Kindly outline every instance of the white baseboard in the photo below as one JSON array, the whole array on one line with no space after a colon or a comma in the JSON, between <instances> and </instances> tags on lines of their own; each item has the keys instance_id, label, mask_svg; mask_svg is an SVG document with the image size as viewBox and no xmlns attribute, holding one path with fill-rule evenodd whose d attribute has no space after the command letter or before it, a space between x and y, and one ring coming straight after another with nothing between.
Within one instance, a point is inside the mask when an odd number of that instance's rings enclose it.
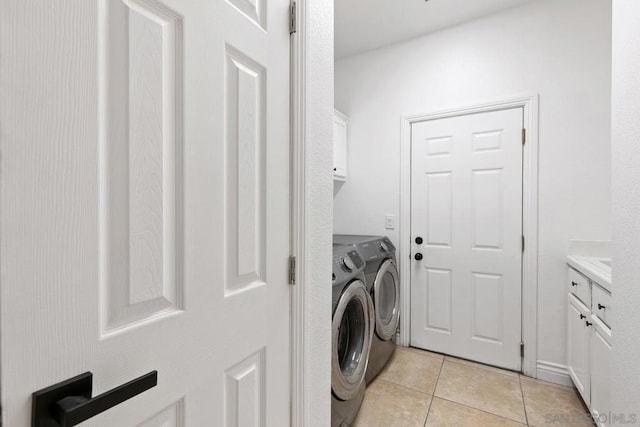
<instances>
[{"instance_id":1,"label":"white baseboard","mask_svg":"<svg viewBox=\"0 0 640 427\"><path fill-rule=\"evenodd\" d=\"M566 366L564 365L546 361L538 360L537 363L537 378L541 380L553 383L572 387L573 383L570 377Z\"/></svg>"}]
</instances>

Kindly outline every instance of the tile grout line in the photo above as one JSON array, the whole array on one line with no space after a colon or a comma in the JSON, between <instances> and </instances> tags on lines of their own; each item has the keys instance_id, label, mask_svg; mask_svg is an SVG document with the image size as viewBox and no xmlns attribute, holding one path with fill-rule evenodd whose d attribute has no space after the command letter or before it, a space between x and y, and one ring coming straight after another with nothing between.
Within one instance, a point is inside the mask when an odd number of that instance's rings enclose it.
<instances>
[{"instance_id":1,"label":"tile grout line","mask_svg":"<svg viewBox=\"0 0 640 427\"><path fill-rule=\"evenodd\" d=\"M521 375L518 375L518 380L520 388L522 400L523 408L525 416L526 425L529 426L528 416L526 406L524 394L524 392L521 379Z\"/></svg>"},{"instance_id":2,"label":"tile grout line","mask_svg":"<svg viewBox=\"0 0 640 427\"><path fill-rule=\"evenodd\" d=\"M516 376L519 377L519 373L505 369L489 365L486 365L479 362L470 361L463 359L459 359L452 356L448 356L445 360L456 364L484 370L485 371L491 372L508 377L512 377Z\"/></svg>"},{"instance_id":3,"label":"tile grout line","mask_svg":"<svg viewBox=\"0 0 640 427\"><path fill-rule=\"evenodd\" d=\"M445 355L441 359L438 353L434 353L426 351L423 354L420 349L414 348L409 349L402 349L407 352L433 359L439 360L441 364L437 377L431 400L428 406L427 413L423 426L426 426L433 404L434 399L437 397L452 404L457 405L473 410L479 411L485 414L505 420L512 421L524 426L531 426L528 417L528 406L526 402L524 390L524 382L531 380L545 386L564 391L571 390L577 395L575 388L543 381L528 377L520 372L512 371L476 362ZM462 366L509 378L517 377L519 390L521 394L521 399L523 411L525 416L524 420L516 419L495 413L488 410L472 406L450 399L436 396L438 385L446 362L451 362L453 365ZM383 381L394 384L403 388L425 394L429 395L423 391L408 387L390 380ZM582 409L586 409L583 402L580 398Z\"/></svg>"},{"instance_id":4,"label":"tile grout line","mask_svg":"<svg viewBox=\"0 0 640 427\"><path fill-rule=\"evenodd\" d=\"M441 364L435 384L432 396L430 401L429 404L423 425L425 427L428 419L433 402L436 396L435 395L436 391L445 361L444 357L441 362Z\"/></svg>"},{"instance_id":5,"label":"tile grout line","mask_svg":"<svg viewBox=\"0 0 640 427\"><path fill-rule=\"evenodd\" d=\"M403 385L387 379L378 377L374 379L374 380L371 384L376 383L374 382L380 381L397 386L410 391L415 392L426 395L427 396L432 396L432 395L423 391Z\"/></svg>"},{"instance_id":6,"label":"tile grout line","mask_svg":"<svg viewBox=\"0 0 640 427\"><path fill-rule=\"evenodd\" d=\"M483 409L468 405L463 403L442 397L436 396L436 390L434 390L434 398L437 397L444 400L472 409L480 411L488 414L494 416L504 419L516 422L522 425L528 425L528 421L525 408L525 424L522 423L522 421L512 418L508 416L502 415L488 411ZM444 363L448 361L455 365L462 366L473 369L476 369L495 374L499 374L490 370L486 370L480 367L473 365L466 364L462 363L457 363L451 360L445 359L442 366L444 366ZM524 405L524 399L521 386L520 379L519 375L516 375L521 393L523 405ZM503 377L514 379L514 376L506 375L502 374ZM439 381L440 376L439 374L438 381ZM437 383L436 388L437 390Z\"/></svg>"},{"instance_id":7,"label":"tile grout line","mask_svg":"<svg viewBox=\"0 0 640 427\"><path fill-rule=\"evenodd\" d=\"M409 387L406 386L389 380L378 377L376 377L372 383L370 384L372 384L379 381L385 383L386 383L417 393L430 397L428 409L427 407L427 417L431 404L432 400L433 402L434 395ZM426 416L425 419L424 423L426 423ZM435 393L435 388L434 391Z\"/></svg>"},{"instance_id":8,"label":"tile grout line","mask_svg":"<svg viewBox=\"0 0 640 427\"><path fill-rule=\"evenodd\" d=\"M467 405L456 401L441 397L438 397L439 399L461 406L480 412L505 420L511 421L524 426L528 426L528 423L523 424L523 423L515 419L493 413L486 410L485 410Z\"/></svg>"},{"instance_id":9,"label":"tile grout line","mask_svg":"<svg viewBox=\"0 0 640 427\"><path fill-rule=\"evenodd\" d=\"M444 355L437 353L430 352L427 350L423 350L411 347L399 347L396 349L400 349L400 351L403 351L411 354L415 354L423 357L427 357L432 359L436 359L442 361L444 361L445 355Z\"/></svg>"},{"instance_id":10,"label":"tile grout line","mask_svg":"<svg viewBox=\"0 0 640 427\"><path fill-rule=\"evenodd\" d=\"M441 365L438 374L424 424L425 427L433 404L433 400L437 397L436 392L437 388L445 362L450 362L455 365L476 369L490 373L513 379L516 377L518 381L518 387L521 393L521 400L523 405L523 409L525 417L524 424L520 421L506 416L501 415L482 409L474 407L452 400L440 397L440 399L494 416L506 420L512 421L522 425L528 426L528 417L524 400L524 393L522 387L521 374L515 371L503 370L500 368L475 362L444 355L442 359L433 354L421 354L420 349L408 349L402 349L407 352L434 359L441 361ZM383 380L402 387L406 389L413 390L425 394L424 392L389 380Z\"/></svg>"},{"instance_id":11,"label":"tile grout line","mask_svg":"<svg viewBox=\"0 0 640 427\"><path fill-rule=\"evenodd\" d=\"M423 394L432 395L435 393L435 385L434 388L433 393L428 393L422 390L405 385L387 378L383 377L384 369L379 375L375 377L374 382L378 379L382 380L388 383L394 384L409 390L415 391ZM444 362L444 358L440 358L426 354L420 354L419 351L411 350L405 350L408 348L398 346L396 350L400 349L411 354L417 355L431 359L435 359L441 362L441 366L438 374L438 378L436 380L436 384L437 386L437 381L439 377L440 371Z\"/></svg>"}]
</instances>

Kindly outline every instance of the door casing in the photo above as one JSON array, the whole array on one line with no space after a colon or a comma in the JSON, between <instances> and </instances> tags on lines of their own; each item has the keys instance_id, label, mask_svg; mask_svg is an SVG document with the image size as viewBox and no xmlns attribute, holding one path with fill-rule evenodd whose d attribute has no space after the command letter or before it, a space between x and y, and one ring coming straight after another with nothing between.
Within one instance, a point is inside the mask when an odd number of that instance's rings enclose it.
<instances>
[{"instance_id":1,"label":"door casing","mask_svg":"<svg viewBox=\"0 0 640 427\"><path fill-rule=\"evenodd\" d=\"M331 350L331 311L326 309L331 303L330 279L331 241L333 186L332 162L333 80L333 0L321 0L310 2L303 0L291 0L296 2L296 29L291 38L291 67L292 97L291 101L292 199L292 255L296 257L295 285L291 289L291 411L291 426L326 425L330 422Z\"/></svg>"},{"instance_id":2,"label":"door casing","mask_svg":"<svg viewBox=\"0 0 640 427\"><path fill-rule=\"evenodd\" d=\"M522 259L522 340L524 344L524 356L522 366L523 374L537 379L537 313L538 229L538 116L539 94L526 94L491 102L483 102L465 107L443 109L435 112L403 115L401 119L401 161L400 168L401 174L399 236L400 236L398 261L401 280L401 315L399 345L408 346L410 342L411 297L410 293L411 217L411 125L418 122L521 107L524 112L523 123L526 130L526 142L523 149L523 234L525 238L525 248Z\"/></svg>"}]
</instances>

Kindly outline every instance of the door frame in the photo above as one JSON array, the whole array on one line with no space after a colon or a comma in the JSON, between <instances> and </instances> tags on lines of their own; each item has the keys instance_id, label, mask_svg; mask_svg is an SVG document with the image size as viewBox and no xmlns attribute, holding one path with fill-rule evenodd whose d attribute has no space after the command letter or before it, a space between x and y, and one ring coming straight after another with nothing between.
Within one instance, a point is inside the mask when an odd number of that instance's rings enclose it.
<instances>
[{"instance_id":1,"label":"door frame","mask_svg":"<svg viewBox=\"0 0 640 427\"><path fill-rule=\"evenodd\" d=\"M291 0L295 5L296 28L291 37L291 143L291 254L295 259L295 284L291 286L290 301L290 353L291 371L290 386L291 400L290 423L291 427L329 424L331 412L331 336L331 273L333 208L332 140L334 103L333 98L333 0L321 0L310 2L303 0Z\"/></svg>"},{"instance_id":2,"label":"door frame","mask_svg":"<svg viewBox=\"0 0 640 427\"><path fill-rule=\"evenodd\" d=\"M524 356L522 364L522 371L525 375L537 378L537 324L538 250L538 157L539 95L534 93L521 95L496 101L480 103L465 107L444 109L428 113L402 115L401 121L401 146L400 167L401 175L399 232L400 248L399 264L400 276L405 278L401 287L401 315L399 344L405 346L410 345L411 293L410 258L411 248L410 244L411 236L411 127L414 123L426 121L515 108L523 108L523 123L526 130L526 142L523 148L523 234L525 238L525 247L522 259L522 298L521 302L522 326L522 340L524 344Z\"/></svg>"},{"instance_id":3,"label":"door frame","mask_svg":"<svg viewBox=\"0 0 640 427\"><path fill-rule=\"evenodd\" d=\"M305 85L306 55L302 47L305 43L305 2L292 0L291 4L295 9L296 31L290 36L290 82L291 86L290 107L291 181L290 185L291 203L291 255L296 264L292 279L295 283L291 286L290 301L290 356L291 360L290 397L291 403L290 426L302 426L305 422L305 355L304 351L306 310L305 303L306 295L305 288L308 282L306 278L306 258L305 250L306 242L305 225L307 221L307 214L305 210L306 184L305 109Z\"/></svg>"}]
</instances>

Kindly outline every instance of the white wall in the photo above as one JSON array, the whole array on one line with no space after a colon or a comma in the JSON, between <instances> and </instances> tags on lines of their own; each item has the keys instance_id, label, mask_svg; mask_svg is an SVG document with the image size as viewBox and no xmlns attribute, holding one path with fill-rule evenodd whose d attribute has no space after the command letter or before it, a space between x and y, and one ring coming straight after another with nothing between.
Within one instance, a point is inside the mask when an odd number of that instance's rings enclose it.
<instances>
[{"instance_id":1,"label":"white wall","mask_svg":"<svg viewBox=\"0 0 640 427\"><path fill-rule=\"evenodd\" d=\"M565 365L566 267L564 262L570 238L610 240L610 124L611 2L606 0L548 0L540 1L430 35L340 61L336 65L336 107L350 117L349 176L345 185L335 188L334 229L340 233L386 234L397 242L398 230L384 230L384 214L399 214L400 117L404 114L422 113L504 99L525 93L540 93L539 250L539 305L538 360Z\"/></svg>"},{"instance_id":2,"label":"white wall","mask_svg":"<svg viewBox=\"0 0 640 427\"><path fill-rule=\"evenodd\" d=\"M332 218L332 145L334 89L333 78L333 0L308 0L302 7L306 40L303 48L306 57L305 78L305 160L305 210L307 214L304 255L305 261L303 283L297 286L306 286L304 309L305 320L304 331L304 357L305 361L303 382L305 397L303 420L300 425L323 427L330 424L331 372L331 277L332 245L331 240Z\"/></svg>"},{"instance_id":3,"label":"white wall","mask_svg":"<svg viewBox=\"0 0 640 427\"><path fill-rule=\"evenodd\" d=\"M613 334L614 358L612 380L612 401L614 414L635 414L640 422L640 364L638 360L640 353L640 309L640 231L640 42L640 32L637 27L640 20L640 3L636 0L614 0L613 5L613 61L612 120L613 186L613 244L614 258L613 281L613 303L614 307Z\"/></svg>"}]
</instances>

